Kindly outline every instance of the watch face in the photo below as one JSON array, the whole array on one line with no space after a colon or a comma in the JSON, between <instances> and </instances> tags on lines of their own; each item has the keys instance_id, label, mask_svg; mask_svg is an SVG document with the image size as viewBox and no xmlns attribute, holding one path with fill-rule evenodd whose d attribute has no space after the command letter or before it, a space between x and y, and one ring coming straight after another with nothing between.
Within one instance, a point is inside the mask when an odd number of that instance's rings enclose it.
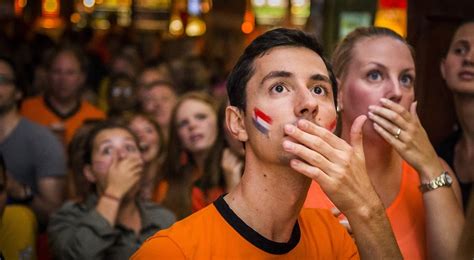
<instances>
[{"instance_id":1,"label":"watch face","mask_svg":"<svg viewBox=\"0 0 474 260\"><path fill-rule=\"evenodd\" d=\"M449 174L445 174L445 179L447 184L452 184L452 179L450 175Z\"/></svg>"}]
</instances>

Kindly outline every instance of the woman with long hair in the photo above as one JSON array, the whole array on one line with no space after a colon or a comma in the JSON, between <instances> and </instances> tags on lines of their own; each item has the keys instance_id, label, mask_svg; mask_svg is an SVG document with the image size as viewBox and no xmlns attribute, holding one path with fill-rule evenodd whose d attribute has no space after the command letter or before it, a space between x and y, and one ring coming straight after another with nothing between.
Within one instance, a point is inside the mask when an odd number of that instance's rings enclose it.
<instances>
[{"instance_id":1,"label":"woman with long hair","mask_svg":"<svg viewBox=\"0 0 474 260\"><path fill-rule=\"evenodd\" d=\"M135 113L127 119L129 128L135 133L139 140L139 145L144 163L144 178L142 179L142 183L140 191L141 197L148 200L152 199L156 184L160 182L164 178L162 169L164 150L164 138L160 126L149 115L142 113Z\"/></svg>"},{"instance_id":2,"label":"woman with long hair","mask_svg":"<svg viewBox=\"0 0 474 260\"><path fill-rule=\"evenodd\" d=\"M157 231L170 226L176 220L171 212L151 202L143 202L139 197L140 181L143 175L143 162L138 145L138 140L130 130L121 124L105 121L93 126L88 133L81 150L83 166L82 171L75 173L81 175L89 185L89 191L83 199L66 203L61 209L52 216L48 231L48 237L53 254L60 259L127 259L146 239Z\"/></svg>"},{"instance_id":3,"label":"woman with long hair","mask_svg":"<svg viewBox=\"0 0 474 260\"><path fill-rule=\"evenodd\" d=\"M170 125L168 153L164 164L165 182L161 183L155 194L155 201L162 201L163 205L173 210L179 219L183 218L209 204L225 192L226 185L220 164L224 144L222 129L218 123L217 111L218 105L214 98L204 92L189 92L181 97L173 111Z\"/></svg>"},{"instance_id":4,"label":"woman with long hair","mask_svg":"<svg viewBox=\"0 0 474 260\"><path fill-rule=\"evenodd\" d=\"M474 182L474 168L471 163L474 159L474 19L463 22L459 25L452 39L448 50L440 65L442 75L445 81L447 86L453 94L455 109L458 121L458 129L453 133L437 147L438 154L453 168L459 181L462 193L464 209L467 210L470 191Z\"/></svg>"},{"instance_id":5,"label":"woman with long hair","mask_svg":"<svg viewBox=\"0 0 474 260\"><path fill-rule=\"evenodd\" d=\"M361 115L366 115L368 119L363 128L363 142L368 176L384 205L398 244L404 257L408 259L453 259L464 220L459 200L459 187L456 181L451 178L452 172L445 162L438 158L417 116L414 85L416 75L413 50L403 38L387 28L369 27L357 29L346 36L338 46L333 54L334 72L340 81L337 110L342 124L342 138L346 141L350 140L350 127L355 119ZM334 207L314 182L308 195L306 206L330 208Z\"/></svg>"}]
</instances>

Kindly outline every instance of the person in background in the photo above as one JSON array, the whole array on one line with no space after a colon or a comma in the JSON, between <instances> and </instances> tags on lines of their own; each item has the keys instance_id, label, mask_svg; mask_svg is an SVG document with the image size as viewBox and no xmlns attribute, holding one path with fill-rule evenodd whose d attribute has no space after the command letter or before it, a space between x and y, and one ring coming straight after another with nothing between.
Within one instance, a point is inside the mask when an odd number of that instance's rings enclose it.
<instances>
[{"instance_id":1,"label":"person in background","mask_svg":"<svg viewBox=\"0 0 474 260\"><path fill-rule=\"evenodd\" d=\"M82 172L76 172L88 181L90 190L84 200L68 202L52 216L48 230L49 240L52 252L59 259L126 259L152 234L160 229L169 227L175 220L174 215L169 211L153 203L140 201L139 194L140 182L143 176L143 163L138 145L138 140L129 129L120 124L108 121L98 123L91 128L84 142Z\"/></svg>"},{"instance_id":2,"label":"person in background","mask_svg":"<svg viewBox=\"0 0 474 260\"><path fill-rule=\"evenodd\" d=\"M179 220L211 203L227 190L225 180L220 164L223 148L223 134L218 124L217 111L217 102L208 94L201 92L190 92L180 98L172 113L170 128L170 143L163 169L165 176L165 181L159 184L155 197L155 201L161 201L164 206L173 210Z\"/></svg>"},{"instance_id":3,"label":"person in background","mask_svg":"<svg viewBox=\"0 0 474 260\"><path fill-rule=\"evenodd\" d=\"M17 104L21 98L22 92L17 84L14 64L6 57L0 55L0 151L3 155L7 168L8 183L7 188L10 203L22 204L31 207L35 213L40 226L40 232L44 229L52 212L61 206L65 198L64 194L65 188L66 162L65 154L63 147L54 135L46 128L30 121L19 114Z\"/></svg>"},{"instance_id":4,"label":"person in background","mask_svg":"<svg viewBox=\"0 0 474 260\"><path fill-rule=\"evenodd\" d=\"M153 81L146 85L142 86L141 95L139 92L139 95L141 98L140 102L143 110L147 113L150 114L162 129L164 134L165 146L167 146L169 137L171 116L173 109L175 106L178 98L178 94L176 91L176 89L172 83L167 81Z\"/></svg>"},{"instance_id":5,"label":"person in background","mask_svg":"<svg viewBox=\"0 0 474 260\"><path fill-rule=\"evenodd\" d=\"M125 74L115 74L117 75L112 75L109 81L111 86L108 86L108 93L107 97L108 105L108 118L121 118L125 117L134 113L137 108L138 100L136 86L134 79Z\"/></svg>"},{"instance_id":6,"label":"person in background","mask_svg":"<svg viewBox=\"0 0 474 260\"><path fill-rule=\"evenodd\" d=\"M6 205L7 201L7 185L8 183L5 163L2 155L0 152L0 259L36 259L36 247L37 225L36 218L33 212L29 207L22 205Z\"/></svg>"},{"instance_id":7,"label":"person in background","mask_svg":"<svg viewBox=\"0 0 474 260\"><path fill-rule=\"evenodd\" d=\"M54 132L65 145L69 143L75 132L82 124L86 119L101 119L105 118L105 114L100 110L81 98L81 90L85 80L86 62L82 53L78 48L71 46L63 45L56 48L51 55L48 67L48 75L49 85L44 95L28 98L23 101L20 112L23 116L35 122L48 127Z\"/></svg>"},{"instance_id":8,"label":"person in background","mask_svg":"<svg viewBox=\"0 0 474 260\"><path fill-rule=\"evenodd\" d=\"M163 161L163 136L160 126L149 116L142 113L136 113L128 118L128 127L138 136L140 148L144 162L144 177L142 181L142 186L140 191L142 199L151 200L152 198L158 183L162 181L164 177L164 173L162 169Z\"/></svg>"},{"instance_id":9,"label":"person in background","mask_svg":"<svg viewBox=\"0 0 474 260\"><path fill-rule=\"evenodd\" d=\"M462 23L457 29L452 39L448 50L440 65L441 73L446 84L453 94L455 109L457 116L459 128L437 147L437 152L450 166L455 172L461 188L462 198L464 209L467 210L469 196L474 180L474 167L471 165L474 160L474 18Z\"/></svg>"},{"instance_id":10,"label":"person in background","mask_svg":"<svg viewBox=\"0 0 474 260\"><path fill-rule=\"evenodd\" d=\"M416 102L414 102L414 85L416 74L413 54L410 47L402 37L389 29L374 27L357 28L345 37L333 53L333 64L336 77L340 80L338 107L339 115L342 122L342 138L347 141L351 138L351 126L356 119L362 115L367 116L369 120L363 128L364 152L366 160L366 169L372 183L385 208L399 246L405 259L453 259L459 237L464 221L459 200L459 188L456 181L450 181L453 174L448 166L438 157L423 128L416 113ZM307 207L334 208L331 200L322 192L317 183L313 183L306 202Z\"/></svg>"},{"instance_id":11,"label":"person in background","mask_svg":"<svg viewBox=\"0 0 474 260\"><path fill-rule=\"evenodd\" d=\"M374 190L366 173L361 130L367 118L361 115L353 124L350 145L330 132L336 118L337 82L317 40L313 37L299 30L279 28L266 32L255 39L246 49L231 72L227 86L230 103L226 110L226 123L233 137L245 143L245 171L239 184L226 195L222 196L212 204L153 236L133 255L131 259L189 259L193 258L264 259L360 259L402 259L397 246L382 204ZM353 223L354 236L358 249L349 235L329 211L322 209L302 209L303 203L311 183L311 178L318 181L326 192Z\"/></svg>"}]
</instances>

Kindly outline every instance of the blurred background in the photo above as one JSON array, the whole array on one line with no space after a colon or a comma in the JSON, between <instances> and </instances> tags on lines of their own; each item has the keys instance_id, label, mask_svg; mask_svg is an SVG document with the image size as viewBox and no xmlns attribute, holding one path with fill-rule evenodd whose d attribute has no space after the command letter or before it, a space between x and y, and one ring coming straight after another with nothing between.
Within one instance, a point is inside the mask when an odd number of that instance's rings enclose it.
<instances>
[{"instance_id":1,"label":"blurred background","mask_svg":"<svg viewBox=\"0 0 474 260\"><path fill-rule=\"evenodd\" d=\"M107 76L112 66L120 66L114 63L119 53L123 54L136 69L149 60L160 58L169 60L176 74L186 75L190 69L200 78L184 78L177 84L188 90L198 87L199 80L208 81L213 93L220 96L225 94L225 79L239 55L249 42L264 31L276 27L287 27L298 28L316 34L324 44L328 57L339 39L356 27L372 25L388 27L406 37L415 48L417 56L417 95L420 116L432 140L435 144L452 131L455 120L450 93L446 88L439 74L439 62L458 21L474 16L474 1L422 0L412 1L400 0L222 0L0 0L0 50L15 54L16 63L21 64L25 97L43 93L41 64L45 62L42 53L55 43L69 41L79 44L86 50L90 62L87 84L92 93L97 93L101 80ZM132 46L127 53L126 46Z\"/></svg>"}]
</instances>

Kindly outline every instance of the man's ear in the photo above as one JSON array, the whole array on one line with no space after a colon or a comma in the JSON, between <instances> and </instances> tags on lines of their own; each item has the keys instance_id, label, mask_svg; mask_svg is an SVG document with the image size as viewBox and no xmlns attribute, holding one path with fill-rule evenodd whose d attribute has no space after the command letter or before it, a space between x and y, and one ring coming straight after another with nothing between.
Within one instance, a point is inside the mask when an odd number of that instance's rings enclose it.
<instances>
[{"instance_id":1,"label":"man's ear","mask_svg":"<svg viewBox=\"0 0 474 260\"><path fill-rule=\"evenodd\" d=\"M341 82L339 78L336 78L338 87L337 90L338 91L337 96L337 112L341 112L343 109L343 105L342 98L344 89L343 88L341 84Z\"/></svg>"},{"instance_id":2,"label":"man's ear","mask_svg":"<svg viewBox=\"0 0 474 260\"><path fill-rule=\"evenodd\" d=\"M445 71L445 67L446 63L445 65L446 60L447 59L443 58L440 63L440 68L441 74L443 79L447 79L444 77L446 77L445 73L446 73Z\"/></svg>"},{"instance_id":3,"label":"man's ear","mask_svg":"<svg viewBox=\"0 0 474 260\"><path fill-rule=\"evenodd\" d=\"M85 165L83 169L83 173L87 181L91 182L92 183L96 183L97 179L93 172L92 173L91 165L87 164L88 165Z\"/></svg>"},{"instance_id":4,"label":"man's ear","mask_svg":"<svg viewBox=\"0 0 474 260\"><path fill-rule=\"evenodd\" d=\"M226 125L229 131L229 132L233 137L242 142L246 142L248 139L248 135L246 130L244 116L243 117L243 112L241 110L234 106L227 106L226 111Z\"/></svg>"}]
</instances>

